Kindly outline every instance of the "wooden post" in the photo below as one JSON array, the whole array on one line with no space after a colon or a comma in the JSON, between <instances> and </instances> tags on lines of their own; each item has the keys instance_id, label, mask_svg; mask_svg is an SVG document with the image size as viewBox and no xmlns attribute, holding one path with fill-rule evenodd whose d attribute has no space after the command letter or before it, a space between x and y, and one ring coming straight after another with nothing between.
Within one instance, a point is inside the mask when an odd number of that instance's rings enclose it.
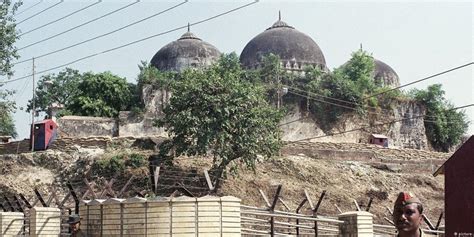
<instances>
[{"instance_id":1,"label":"wooden post","mask_svg":"<svg viewBox=\"0 0 474 237\"><path fill-rule=\"evenodd\" d=\"M271 205L269 201L264 192L260 189L258 189L260 194L264 200L268 209L269 207L270 209Z\"/></svg>"},{"instance_id":2,"label":"wooden post","mask_svg":"<svg viewBox=\"0 0 474 237\"><path fill-rule=\"evenodd\" d=\"M305 199L303 199L301 203L298 206L296 210L297 215L299 213L300 213L301 208L302 208L307 201L306 197ZM299 223L300 225L300 220L298 217L296 220L296 235L299 236L300 234L300 230Z\"/></svg>"},{"instance_id":3,"label":"wooden post","mask_svg":"<svg viewBox=\"0 0 474 237\"><path fill-rule=\"evenodd\" d=\"M394 222L388 218L386 217L384 217L384 221L385 220L391 224L391 225L395 226Z\"/></svg>"},{"instance_id":4,"label":"wooden post","mask_svg":"<svg viewBox=\"0 0 474 237\"><path fill-rule=\"evenodd\" d=\"M117 196L118 197L120 198L127 189L131 182L134 178L134 176L132 175L127 182L120 191Z\"/></svg>"},{"instance_id":5,"label":"wooden post","mask_svg":"<svg viewBox=\"0 0 474 237\"><path fill-rule=\"evenodd\" d=\"M24 210L19 199L15 196L17 195L13 195L13 198L18 207L18 209L20 212L24 212Z\"/></svg>"},{"instance_id":6,"label":"wooden post","mask_svg":"<svg viewBox=\"0 0 474 237\"><path fill-rule=\"evenodd\" d=\"M273 199L273 201L270 207L270 211L273 213L277 203L282 187L282 186L283 185L279 184L277 190ZM271 229L271 233L270 233L272 237L275 236L275 225L274 227L275 221L275 217L273 216L271 216L270 221Z\"/></svg>"},{"instance_id":7,"label":"wooden post","mask_svg":"<svg viewBox=\"0 0 474 237\"><path fill-rule=\"evenodd\" d=\"M37 188L34 188L34 191L38 199L41 203L43 206L44 207L49 207L44 200Z\"/></svg>"},{"instance_id":8,"label":"wooden post","mask_svg":"<svg viewBox=\"0 0 474 237\"><path fill-rule=\"evenodd\" d=\"M334 205L336 208L340 213L341 215L343 213L341 209L336 205L338 204L334 204Z\"/></svg>"},{"instance_id":9,"label":"wooden post","mask_svg":"<svg viewBox=\"0 0 474 237\"><path fill-rule=\"evenodd\" d=\"M360 207L358 203L355 199L353 199L354 205L355 203L356 211L361 211Z\"/></svg>"},{"instance_id":10,"label":"wooden post","mask_svg":"<svg viewBox=\"0 0 474 237\"><path fill-rule=\"evenodd\" d=\"M84 198L90 193L91 193L93 198L96 199L97 199L97 197L93 189L94 188L96 184L92 182L91 183L85 178L84 177L84 181L88 189L87 190L82 197L82 199L86 199Z\"/></svg>"},{"instance_id":11,"label":"wooden post","mask_svg":"<svg viewBox=\"0 0 474 237\"><path fill-rule=\"evenodd\" d=\"M372 196L369 200L368 204L366 208L366 211L369 212L371 205L373 201L373 200Z\"/></svg>"},{"instance_id":12,"label":"wooden post","mask_svg":"<svg viewBox=\"0 0 474 237\"><path fill-rule=\"evenodd\" d=\"M31 207L32 209L32 206L26 198L21 192L19 195L23 202L25 203L26 207L30 209Z\"/></svg>"},{"instance_id":13,"label":"wooden post","mask_svg":"<svg viewBox=\"0 0 474 237\"><path fill-rule=\"evenodd\" d=\"M113 177L112 179L105 183L105 186L101 193L100 192L99 198L103 198L105 197L104 195L108 194L112 196L113 198L115 194L111 187L112 187L112 186L115 181L115 180Z\"/></svg>"},{"instance_id":14,"label":"wooden post","mask_svg":"<svg viewBox=\"0 0 474 237\"><path fill-rule=\"evenodd\" d=\"M155 166L154 173L154 177L153 175L154 181L154 194L157 195L158 186L158 182L160 170L160 166L156 167Z\"/></svg>"},{"instance_id":15,"label":"wooden post","mask_svg":"<svg viewBox=\"0 0 474 237\"><path fill-rule=\"evenodd\" d=\"M213 191L214 189L214 187L211 181L209 174L207 170L204 170L204 173L206 180L207 183L210 191Z\"/></svg>"},{"instance_id":16,"label":"wooden post","mask_svg":"<svg viewBox=\"0 0 474 237\"><path fill-rule=\"evenodd\" d=\"M443 217L443 213L442 211L439 217L438 221L435 228L437 231L439 229L441 221Z\"/></svg>"},{"instance_id":17,"label":"wooden post","mask_svg":"<svg viewBox=\"0 0 474 237\"><path fill-rule=\"evenodd\" d=\"M423 219L428 226L429 226L430 230L435 230L435 228L431 221L429 219L425 214L422 214Z\"/></svg>"},{"instance_id":18,"label":"wooden post","mask_svg":"<svg viewBox=\"0 0 474 237\"><path fill-rule=\"evenodd\" d=\"M68 186L69 191L75 202L75 214L79 214L79 206L80 202L77 195L74 190L71 183L68 180L67 184L67 188Z\"/></svg>"}]
</instances>

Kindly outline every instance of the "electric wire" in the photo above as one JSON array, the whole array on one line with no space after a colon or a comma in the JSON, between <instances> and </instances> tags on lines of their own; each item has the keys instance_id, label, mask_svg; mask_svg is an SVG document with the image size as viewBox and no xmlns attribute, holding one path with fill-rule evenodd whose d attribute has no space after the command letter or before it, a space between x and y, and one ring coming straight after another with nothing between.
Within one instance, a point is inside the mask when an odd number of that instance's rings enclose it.
<instances>
[{"instance_id":1,"label":"electric wire","mask_svg":"<svg viewBox=\"0 0 474 237\"><path fill-rule=\"evenodd\" d=\"M353 110L357 111L357 108L345 106L330 102L314 98L314 97L307 96L293 92L289 92L291 91L288 92L305 98L318 101L324 103L330 104L335 106ZM283 124L277 126L282 126L299 121L299 120L303 120L305 118L303 118ZM382 115L382 116L386 114L374 112L368 111L367 111L369 114ZM426 119L424 119L424 122L432 123L436 123L437 121ZM425 117L427 117L436 119L439 117L433 116L422 115ZM447 122L450 124L453 122ZM452 109L448 109L447 111L448 111Z\"/></svg>"},{"instance_id":2,"label":"electric wire","mask_svg":"<svg viewBox=\"0 0 474 237\"><path fill-rule=\"evenodd\" d=\"M17 25L17 26L24 22L33 18L39 15L44 12L53 8L64 2L64 0L61 0L61 1L49 7L48 7L41 11L32 15L32 16L26 18L15 24Z\"/></svg>"},{"instance_id":3,"label":"electric wire","mask_svg":"<svg viewBox=\"0 0 474 237\"><path fill-rule=\"evenodd\" d=\"M25 32L20 34L19 37L23 36L30 33L47 26L53 24L57 22L65 19L87 9L96 5L102 2L102 0L98 0L97 2L93 3L82 8L72 12L64 16L52 21Z\"/></svg>"},{"instance_id":4,"label":"electric wire","mask_svg":"<svg viewBox=\"0 0 474 237\"><path fill-rule=\"evenodd\" d=\"M204 23L239 10L252 5L258 3L258 0L246 4L232 9L224 12L187 25L178 27L156 34L137 40L112 48L96 53L74 60L55 67L36 72L35 75L37 75L70 65L86 59L110 52L136 44L156 37L171 33L178 30L185 29L189 26L192 26ZM6 81L0 81L0 85L5 84L24 79L28 78L32 76L32 74Z\"/></svg>"},{"instance_id":5,"label":"electric wire","mask_svg":"<svg viewBox=\"0 0 474 237\"><path fill-rule=\"evenodd\" d=\"M65 50L70 49L75 47L98 39L112 34L125 29L142 22L150 19L157 16L172 10L188 2L188 0L185 0L185 1L161 11L152 15L134 22L118 28L114 30L108 32L88 39L71 45L67 46L63 48L52 51L38 56L35 56L35 59L37 59L57 53ZM14 64L14 65L30 61L33 59L28 59L15 63Z\"/></svg>"},{"instance_id":6,"label":"electric wire","mask_svg":"<svg viewBox=\"0 0 474 237\"><path fill-rule=\"evenodd\" d=\"M17 16L29 10L43 2L43 0L40 0L40 1L35 4L34 4L31 6L25 9L20 12L14 14L14 16Z\"/></svg>"},{"instance_id":7,"label":"electric wire","mask_svg":"<svg viewBox=\"0 0 474 237\"><path fill-rule=\"evenodd\" d=\"M360 106L360 104L355 102L349 101L331 97L326 96L317 94L313 92L307 91L294 87L286 85L282 85L290 89L296 90L302 92L300 93L305 93L310 96L316 96L321 97L327 99L334 100L340 102L346 103L348 104L352 104L356 106ZM366 107L376 110L380 109L378 107L368 106ZM380 108L382 111L391 112L391 111L386 109ZM432 116L426 115L426 117L434 117L436 116ZM371 113L375 113L373 112L368 112ZM352 109L356 110L355 108ZM380 114L382 113L377 113Z\"/></svg>"},{"instance_id":8,"label":"electric wire","mask_svg":"<svg viewBox=\"0 0 474 237\"><path fill-rule=\"evenodd\" d=\"M112 11L100 16L78 25L56 34L42 39L20 48L17 50L22 50L30 47L35 45L52 39L69 32L79 28L86 25L113 14L132 6L133 5L139 3L139 0ZM17 62L12 65L18 64L23 62Z\"/></svg>"},{"instance_id":9,"label":"electric wire","mask_svg":"<svg viewBox=\"0 0 474 237\"><path fill-rule=\"evenodd\" d=\"M348 133L374 127L379 126L396 123L396 122L400 122L405 120L409 120L419 118L425 116L423 115L417 115L419 116L414 116L409 118L405 118L394 120L389 121L387 122L370 125L365 126L353 129L347 130L340 132L327 134L325 135L311 137L290 141L288 142L289 144L298 142L303 141L332 136ZM470 104L466 105L450 109L448 110L455 110L469 107L474 106L474 104Z\"/></svg>"},{"instance_id":10,"label":"electric wire","mask_svg":"<svg viewBox=\"0 0 474 237\"><path fill-rule=\"evenodd\" d=\"M364 98L362 99L365 99L373 97L398 89L421 82L447 73L463 68L474 64L474 62L470 62L447 70L441 72L412 82L406 84L393 88L387 90L371 95Z\"/></svg>"}]
</instances>

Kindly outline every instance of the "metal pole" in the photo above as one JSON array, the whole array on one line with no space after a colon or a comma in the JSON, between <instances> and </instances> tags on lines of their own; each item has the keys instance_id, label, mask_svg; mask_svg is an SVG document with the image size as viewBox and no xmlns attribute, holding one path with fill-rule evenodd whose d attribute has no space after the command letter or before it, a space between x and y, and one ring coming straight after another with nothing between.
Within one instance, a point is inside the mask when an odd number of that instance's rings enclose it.
<instances>
[{"instance_id":1,"label":"metal pole","mask_svg":"<svg viewBox=\"0 0 474 237\"><path fill-rule=\"evenodd\" d=\"M35 131L34 119L35 115L35 93L36 95L35 87L36 89L35 80L35 60L33 56L32 61L32 77L33 85L32 94L33 92L32 99L32 117L31 122L32 120L31 127L31 151L34 152L34 148L35 140L34 135L35 135L34 131Z\"/></svg>"}]
</instances>

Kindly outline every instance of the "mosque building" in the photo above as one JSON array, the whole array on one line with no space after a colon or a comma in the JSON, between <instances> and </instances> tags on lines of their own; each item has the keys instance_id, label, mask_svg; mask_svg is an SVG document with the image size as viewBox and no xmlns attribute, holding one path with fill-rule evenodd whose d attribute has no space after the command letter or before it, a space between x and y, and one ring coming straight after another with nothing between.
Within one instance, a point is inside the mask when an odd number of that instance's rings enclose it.
<instances>
[{"instance_id":1,"label":"mosque building","mask_svg":"<svg viewBox=\"0 0 474 237\"><path fill-rule=\"evenodd\" d=\"M310 36L297 30L293 27L281 20L281 16L279 13L279 19L270 27L250 40L246 45L240 55L240 60L241 64L244 69L255 69L260 66L262 57L271 53L279 56L281 65L286 70L290 72L303 73L305 66L312 66L320 69L325 72L329 71L322 50ZM200 68L209 66L218 60L221 53L215 46L200 39L195 34L191 33L188 25L188 31L177 40L170 43L161 48L152 58L151 64L162 71L175 71L179 72L189 67L196 68ZM380 85L391 87L396 87L400 85L398 75L390 66L379 60L375 59L374 80Z\"/></svg>"}]
</instances>

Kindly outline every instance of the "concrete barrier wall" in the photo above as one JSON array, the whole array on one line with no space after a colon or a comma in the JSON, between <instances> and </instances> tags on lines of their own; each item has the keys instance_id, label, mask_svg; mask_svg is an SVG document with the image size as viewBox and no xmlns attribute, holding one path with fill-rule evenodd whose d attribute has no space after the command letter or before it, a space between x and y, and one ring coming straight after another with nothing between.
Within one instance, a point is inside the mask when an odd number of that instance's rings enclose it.
<instances>
[{"instance_id":1,"label":"concrete barrier wall","mask_svg":"<svg viewBox=\"0 0 474 237\"><path fill-rule=\"evenodd\" d=\"M46 207L35 207L30 210L30 236L34 237L38 236L45 237L56 237L60 235L61 229L61 214L60 209L56 208Z\"/></svg>"},{"instance_id":2,"label":"concrete barrier wall","mask_svg":"<svg viewBox=\"0 0 474 237\"><path fill-rule=\"evenodd\" d=\"M0 236L18 236L22 234L23 232L24 218L24 214L21 212L0 212Z\"/></svg>"},{"instance_id":3,"label":"concrete barrier wall","mask_svg":"<svg viewBox=\"0 0 474 237\"><path fill-rule=\"evenodd\" d=\"M180 236L241 236L240 203L240 199L233 197L219 197L207 196L200 198L183 197L173 198L158 197L151 199L140 198L97 200L93 200L89 202L85 202L81 205L82 229L90 236Z\"/></svg>"}]
</instances>

